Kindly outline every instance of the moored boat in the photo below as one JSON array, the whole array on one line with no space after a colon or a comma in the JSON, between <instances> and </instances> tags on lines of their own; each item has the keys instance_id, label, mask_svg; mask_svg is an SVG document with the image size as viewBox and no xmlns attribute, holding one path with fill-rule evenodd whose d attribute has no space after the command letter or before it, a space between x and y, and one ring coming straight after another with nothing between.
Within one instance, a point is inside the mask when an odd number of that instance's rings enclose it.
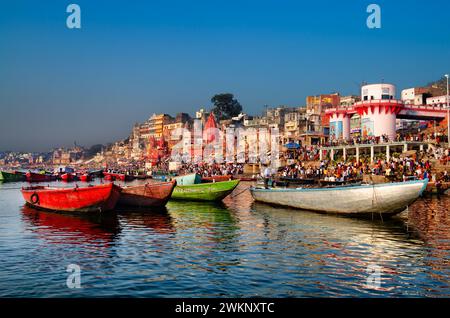
<instances>
[{"instance_id":1,"label":"moored boat","mask_svg":"<svg viewBox=\"0 0 450 318\"><path fill-rule=\"evenodd\" d=\"M246 177L242 176L240 177L234 178L239 180L241 181L245 181L252 182L257 181L257 178L255 177Z\"/></svg>"},{"instance_id":2,"label":"moored boat","mask_svg":"<svg viewBox=\"0 0 450 318\"><path fill-rule=\"evenodd\" d=\"M191 174L190 174L174 177L173 179L177 181L177 185L181 186L182 185L192 185L201 183L202 178L201 177L199 174L193 173Z\"/></svg>"},{"instance_id":3,"label":"moored boat","mask_svg":"<svg viewBox=\"0 0 450 318\"><path fill-rule=\"evenodd\" d=\"M42 182L55 181L57 176L49 174L45 173L41 173L27 172L26 175L26 181L31 182Z\"/></svg>"},{"instance_id":4,"label":"moored boat","mask_svg":"<svg viewBox=\"0 0 450 318\"><path fill-rule=\"evenodd\" d=\"M216 175L218 176L202 177L201 180L203 183L212 182L217 182L228 181L233 179L233 176L231 175Z\"/></svg>"},{"instance_id":5,"label":"moored boat","mask_svg":"<svg viewBox=\"0 0 450 318\"><path fill-rule=\"evenodd\" d=\"M82 174L80 177L80 181L84 182L88 182L92 180L92 179L91 175L87 174Z\"/></svg>"},{"instance_id":6,"label":"moored boat","mask_svg":"<svg viewBox=\"0 0 450 318\"><path fill-rule=\"evenodd\" d=\"M292 207L311 211L332 213L353 216L372 216L375 214L388 215L393 215L403 211L406 207L412 203L421 195L427 186L428 180L424 180L370 185L360 185L329 188L318 188L274 189L252 188L250 190L253 197L256 201L272 204Z\"/></svg>"},{"instance_id":7,"label":"moored boat","mask_svg":"<svg viewBox=\"0 0 450 318\"><path fill-rule=\"evenodd\" d=\"M336 181L324 180L318 180L319 186L325 187L330 186L339 186L349 184L361 184L362 180L362 178L358 178L360 179L351 179L343 181L335 180Z\"/></svg>"},{"instance_id":8,"label":"moored boat","mask_svg":"<svg viewBox=\"0 0 450 318\"><path fill-rule=\"evenodd\" d=\"M89 170L88 173L91 177L103 177L103 170L101 169L97 169L99 170Z\"/></svg>"},{"instance_id":9,"label":"moored boat","mask_svg":"<svg viewBox=\"0 0 450 318\"><path fill-rule=\"evenodd\" d=\"M177 200L207 201L219 201L223 199L231 193L236 188L240 181L238 180L227 181L210 183L204 183L188 185L177 185L174 190L171 198Z\"/></svg>"},{"instance_id":10,"label":"moored boat","mask_svg":"<svg viewBox=\"0 0 450 318\"><path fill-rule=\"evenodd\" d=\"M115 181L113 180L126 181L130 181L134 179L133 176L124 174L122 173L117 173L103 172L104 177L106 180Z\"/></svg>"},{"instance_id":11,"label":"moored boat","mask_svg":"<svg viewBox=\"0 0 450 318\"><path fill-rule=\"evenodd\" d=\"M56 188L37 186L22 188L22 194L27 204L35 208L54 211L77 212L101 212L113 210L120 196L121 188L111 183L110 184L100 185L81 188L76 187L72 188Z\"/></svg>"},{"instance_id":12,"label":"moored boat","mask_svg":"<svg viewBox=\"0 0 450 318\"><path fill-rule=\"evenodd\" d=\"M122 205L142 207L164 207L169 200L176 185L176 180L170 182L154 183L147 183L142 185L123 187L122 190L119 201L119 204Z\"/></svg>"},{"instance_id":13,"label":"moored boat","mask_svg":"<svg viewBox=\"0 0 450 318\"><path fill-rule=\"evenodd\" d=\"M280 180L283 181L287 182L290 184L302 185L305 184L313 184L315 183L315 179L309 178L298 178L284 177L280 177Z\"/></svg>"},{"instance_id":14,"label":"moored boat","mask_svg":"<svg viewBox=\"0 0 450 318\"><path fill-rule=\"evenodd\" d=\"M16 171L10 172L4 171L0 171L0 181L7 182L14 182L25 181L26 177L25 177L24 173L23 173Z\"/></svg>"},{"instance_id":15,"label":"moored boat","mask_svg":"<svg viewBox=\"0 0 450 318\"><path fill-rule=\"evenodd\" d=\"M64 173L66 174L62 174L61 177L62 181L69 182L74 180L74 178L73 174L69 173Z\"/></svg>"}]
</instances>

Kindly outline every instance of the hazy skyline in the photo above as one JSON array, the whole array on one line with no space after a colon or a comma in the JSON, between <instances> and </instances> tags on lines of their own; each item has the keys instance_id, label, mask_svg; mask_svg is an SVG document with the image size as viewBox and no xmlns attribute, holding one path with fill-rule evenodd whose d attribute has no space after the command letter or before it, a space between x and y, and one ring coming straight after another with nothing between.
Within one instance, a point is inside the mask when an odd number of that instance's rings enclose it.
<instances>
[{"instance_id":1,"label":"hazy skyline","mask_svg":"<svg viewBox=\"0 0 450 318\"><path fill-rule=\"evenodd\" d=\"M255 115L262 113L264 105L275 105L304 106L306 96L337 91L343 94L359 94L359 85L364 81L371 83L383 81L397 85L397 93L404 88L424 85L450 71L450 30L448 16L450 5L447 1L317 1L309 4L295 1L152 1L133 3L122 1L19 1L2 3L0 13L0 103L2 111L2 122L0 130L0 150L44 151L54 147L72 145L74 141L84 146L127 138L134 122L143 122L152 114L186 112L192 114L201 107L210 108L210 99L215 93L229 92L234 94L247 113ZM66 27L66 6L75 2L81 6L82 29L72 31ZM366 8L369 3L379 3L382 11L382 29L368 30Z\"/></svg>"}]
</instances>

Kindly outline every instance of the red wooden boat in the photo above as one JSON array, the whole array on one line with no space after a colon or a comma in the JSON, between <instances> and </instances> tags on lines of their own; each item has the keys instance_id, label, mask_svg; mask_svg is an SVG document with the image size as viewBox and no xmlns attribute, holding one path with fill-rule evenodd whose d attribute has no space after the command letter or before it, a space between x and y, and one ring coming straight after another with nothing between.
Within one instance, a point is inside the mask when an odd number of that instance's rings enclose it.
<instances>
[{"instance_id":1,"label":"red wooden boat","mask_svg":"<svg viewBox=\"0 0 450 318\"><path fill-rule=\"evenodd\" d=\"M105 174L104 179L108 181L113 181L115 180L115 176L114 178L111 174Z\"/></svg>"},{"instance_id":2,"label":"red wooden boat","mask_svg":"<svg viewBox=\"0 0 450 318\"><path fill-rule=\"evenodd\" d=\"M80 212L101 212L113 210L120 196L121 188L111 183L103 185L93 186L82 188L55 188L38 186L22 188L22 194L26 202L33 207L48 210L57 211Z\"/></svg>"},{"instance_id":3,"label":"red wooden boat","mask_svg":"<svg viewBox=\"0 0 450 318\"><path fill-rule=\"evenodd\" d=\"M228 181L233 179L233 176L231 175L217 175L219 176L203 177L202 176L202 181L203 183L212 182L217 182Z\"/></svg>"},{"instance_id":4,"label":"red wooden boat","mask_svg":"<svg viewBox=\"0 0 450 318\"><path fill-rule=\"evenodd\" d=\"M112 181L116 180L123 181L130 181L134 179L133 176L120 173L117 173L103 172L105 180L108 180Z\"/></svg>"},{"instance_id":5,"label":"red wooden boat","mask_svg":"<svg viewBox=\"0 0 450 318\"><path fill-rule=\"evenodd\" d=\"M62 180L68 182L73 181L74 177L71 173L64 173L66 174L62 174L61 177Z\"/></svg>"},{"instance_id":6,"label":"red wooden boat","mask_svg":"<svg viewBox=\"0 0 450 318\"><path fill-rule=\"evenodd\" d=\"M145 207L164 207L169 200L176 185L176 181L174 180L170 182L156 183L148 183L143 185L124 187L123 186L119 201L119 204L124 205L130 206Z\"/></svg>"},{"instance_id":7,"label":"red wooden boat","mask_svg":"<svg viewBox=\"0 0 450 318\"><path fill-rule=\"evenodd\" d=\"M88 182L92 180L91 176L88 174L84 174L80 176L80 181L84 182Z\"/></svg>"},{"instance_id":8,"label":"red wooden boat","mask_svg":"<svg viewBox=\"0 0 450 318\"><path fill-rule=\"evenodd\" d=\"M48 174L44 174L29 172L27 172L26 175L26 180L29 182L45 182L52 181L56 180L56 176Z\"/></svg>"}]
</instances>

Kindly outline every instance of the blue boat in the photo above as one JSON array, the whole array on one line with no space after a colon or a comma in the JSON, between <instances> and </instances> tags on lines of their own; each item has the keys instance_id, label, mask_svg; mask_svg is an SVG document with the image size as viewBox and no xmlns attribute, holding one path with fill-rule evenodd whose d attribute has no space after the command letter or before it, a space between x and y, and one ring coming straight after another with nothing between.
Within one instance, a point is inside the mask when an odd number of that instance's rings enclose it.
<instances>
[{"instance_id":1,"label":"blue boat","mask_svg":"<svg viewBox=\"0 0 450 318\"><path fill-rule=\"evenodd\" d=\"M193 174L189 174L180 176L173 178L173 179L177 181L177 185L187 185L200 184L201 182L201 175L194 173Z\"/></svg>"}]
</instances>

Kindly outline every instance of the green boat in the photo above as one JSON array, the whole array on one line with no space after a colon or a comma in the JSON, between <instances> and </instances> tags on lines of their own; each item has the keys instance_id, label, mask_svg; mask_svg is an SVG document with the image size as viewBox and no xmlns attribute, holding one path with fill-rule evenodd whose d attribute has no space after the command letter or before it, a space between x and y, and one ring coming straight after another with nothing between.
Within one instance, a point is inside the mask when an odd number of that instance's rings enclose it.
<instances>
[{"instance_id":1,"label":"green boat","mask_svg":"<svg viewBox=\"0 0 450 318\"><path fill-rule=\"evenodd\" d=\"M177 185L192 185L201 183L201 175L193 173L191 174L189 174L180 176L173 178L173 179L177 181Z\"/></svg>"},{"instance_id":2,"label":"green boat","mask_svg":"<svg viewBox=\"0 0 450 318\"><path fill-rule=\"evenodd\" d=\"M0 171L0 181L7 182L16 182L23 181L26 179L25 175L17 171L13 172Z\"/></svg>"},{"instance_id":3,"label":"green boat","mask_svg":"<svg viewBox=\"0 0 450 318\"><path fill-rule=\"evenodd\" d=\"M209 183L204 183L189 185L177 185L173 191L171 199L178 200L201 201L219 201L223 199L231 193L236 188L239 183L239 180L232 180L228 181Z\"/></svg>"}]
</instances>

